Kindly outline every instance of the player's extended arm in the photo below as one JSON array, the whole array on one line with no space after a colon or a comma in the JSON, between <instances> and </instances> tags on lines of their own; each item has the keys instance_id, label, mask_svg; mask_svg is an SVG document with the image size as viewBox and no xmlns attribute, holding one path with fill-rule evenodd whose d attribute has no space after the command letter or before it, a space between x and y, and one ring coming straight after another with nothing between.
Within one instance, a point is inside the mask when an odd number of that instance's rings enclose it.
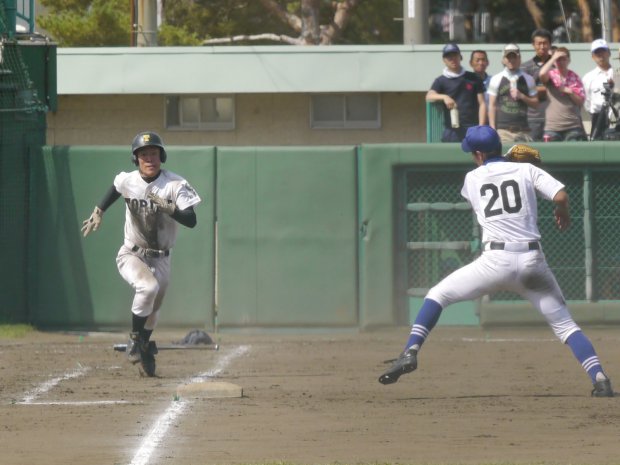
<instances>
[{"instance_id":1,"label":"player's extended arm","mask_svg":"<svg viewBox=\"0 0 620 465\"><path fill-rule=\"evenodd\" d=\"M192 228L196 226L197 222L197 218L195 213L193 207L189 207L183 210L176 209L174 213L170 216L174 219L181 224L187 227Z\"/></svg>"},{"instance_id":2,"label":"player's extended arm","mask_svg":"<svg viewBox=\"0 0 620 465\"><path fill-rule=\"evenodd\" d=\"M111 186L97 206L96 206L88 219L83 222L81 230L85 238L91 231L97 231L101 223L103 214L107 208L117 200L121 195L114 186Z\"/></svg>"},{"instance_id":3,"label":"player's extended arm","mask_svg":"<svg viewBox=\"0 0 620 465\"><path fill-rule=\"evenodd\" d=\"M555 205L554 215L557 227L562 231L567 229L570 225L569 202L568 195L564 189L562 189L554 196L553 201Z\"/></svg>"},{"instance_id":4,"label":"player's extended arm","mask_svg":"<svg viewBox=\"0 0 620 465\"><path fill-rule=\"evenodd\" d=\"M196 216L192 206L180 211L176 206L175 203L170 200L165 199L153 193L149 193L146 197L150 200L158 207L158 210L169 215L178 222L186 227L193 228L197 223Z\"/></svg>"}]
</instances>

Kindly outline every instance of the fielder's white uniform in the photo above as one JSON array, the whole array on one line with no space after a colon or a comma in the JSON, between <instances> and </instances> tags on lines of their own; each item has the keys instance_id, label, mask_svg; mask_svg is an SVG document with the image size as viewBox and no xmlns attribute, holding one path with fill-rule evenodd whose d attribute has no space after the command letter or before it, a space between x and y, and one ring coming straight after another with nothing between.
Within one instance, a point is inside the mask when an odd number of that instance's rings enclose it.
<instances>
[{"instance_id":1,"label":"fielder's white uniform","mask_svg":"<svg viewBox=\"0 0 620 465\"><path fill-rule=\"evenodd\" d=\"M443 308L455 302L474 299L501 290L513 291L530 301L543 315L558 338L563 342L573 333L580 329L573 320L566 306L562 292L546 260L539 242L541 236L537 226L537 195L550 201L565 186L547 173L529 163L506 162L501 159L492 159L467 174L461 193L471 204L482 230L483 252L479 258L449 275L429 291L426 297L438 302Z\"/></svg>"},{"instance_id":2,"label":"fielder's white uniform","mask_svg":"<svg viewBox=\"0 0 620 465\"><path fill-rule=\"evenodd\" d=\"M122 172L115 177L114 186L123 197L126 204L126 217L124 231L124 243L118 253L116 261L120 275L136 290L131 310L136 316L148 317L144 329L152 330L156 326L158 312L169 283L170 271L170 256L177 237L178 223L170 215L158 211L156 205L146 197L149 193L153 193L167 200L172 200L180 211L196 205L202 200L184 178L167 170L162 169L158 178L147 184L137 170L128 173Z\"/></svg>"}]
</instances>

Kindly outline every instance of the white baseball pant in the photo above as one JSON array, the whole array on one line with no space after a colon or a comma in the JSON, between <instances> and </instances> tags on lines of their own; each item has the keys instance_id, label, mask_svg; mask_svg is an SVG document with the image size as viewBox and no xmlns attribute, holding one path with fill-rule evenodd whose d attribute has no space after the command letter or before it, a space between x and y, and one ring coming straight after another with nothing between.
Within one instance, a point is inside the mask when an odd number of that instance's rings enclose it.
<instances>
[{"instance_id":1,"label":"white baseball pant","mask_svg":"<svg viewBox=\"0 0 620 465\"><path fill-rule=\"evenodd\" d=\"M135 293L131 309L134 314L141 317L148 317L144 329L151 330L155 329L158 318L158 314L169 283L170 269L170 256L152 257L146 256L139 251L135 252L124 244L119 250L116 260L119 272L125 281L129 283L134 289Z\"/></svg>"},{"instance_id":2,"label":"white baseball pant","mask_svg":"<svg viewBox=\"0 0 620 465\"><path fill-rule=\"evenodd\" d=\"M544 317L557 337L564 343L569 336L580 329L571 316L560 288L553 273L549 267L541 249L524 251L492 250L485 250L481 256L471 263L453 272L428 291L427 297L437 302L444 308L453 303L466 300L472 300L502 290L511 291L517 293L529 301Z\"/></svg>"}]
</instances>

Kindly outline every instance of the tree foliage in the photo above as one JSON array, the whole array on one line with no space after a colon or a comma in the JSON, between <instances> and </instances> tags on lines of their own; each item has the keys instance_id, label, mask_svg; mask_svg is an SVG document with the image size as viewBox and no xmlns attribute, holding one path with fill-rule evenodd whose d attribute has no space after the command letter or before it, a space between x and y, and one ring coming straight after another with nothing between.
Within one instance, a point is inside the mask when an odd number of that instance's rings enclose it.
<instances>
[{"instance_id":1,"label":"tree foliage","mask_svg":"<svg viewBox=\"0 0 620 465\"><path fill-rule=\"evenodd\" d=\"M48 32L60 46L116 46L129 45L131 36L131 19L130 4L125 0L41 0L41 4L49 10L47 14L37 17L37 24Z\"/></svg>"},{"instance_id":2,"label":"tree foliage","mask_svg":"<svg viewBox=\"0 0 620 465\"><path fill-rule=\"evenodd\" d=\"M402 23L394 19L402 16L402 0L303 0L299 1L277 0L178 0L166 2L165 19L167 32L161 34L163 42L171 44L167 35L171 31L176 30L177 37L192 31L207 44L229 43L234 44L264 44L283 43L299 45L328 44L359 44L402 43Z\"/></svg>"},{"instance_id":3,"label":"tree foliage","mask_svg":"<svg viewBox=\"0 0 620 465\"><path fill-rule=\"evenodd\" d=\"M403 39L403 0L161 0L163 4L162 23L158 32L158 44L165 45L235 44L242 45L289 44L298 45L361 44L401 44ZM555 42L588 42L601 35L599 0L446 0L415 0L429 2L431 43L444 43L452 39L465 43L492 43L529 42L531 32L540 26L554 32ZM129 45L131 41L131 0L39 0L47 9L47 14L37 17L38 24L47 31L60 46L104 46ZM464 30L459 37L452 37L455 14L460 15ZM617 21L613 21L613 41L620 41L620 29ZM612 18L618 18L618 0L612 3ZM480 24L486 20L484 29Z\"/></svg>"},{"instance_id":4,"label":"tree foliage","mask_svg":"<svg viewBox=\"0 0 620 465\"><path fill-rule=\"evenodd\" d=\"M466 38L457 40L465 42L507 43L512 42L530 42L530 35L536 28L543 28L552 32L555 42L588 42L601 35L600 12L600 0L475 0L456 2L452 0L434 0L429 2L432 21L431 30L432 42L441 43L449 40L449 25L448 10L456 4L460 5L455 11L465 19ZM612 11L613 42L620 40L620 30L618 26L618 1L611 1ZM477 28L476 23L482 13L488 14L488 27L482 32Z\"/></svg>"},{"instance_id":5,"label":"tree foliage","mask_svg":"<svg viewBox=\"0 0 620 465\"><path fill-rule=\"evenodd\" d=\"M224 42L255 45L280 43L297 44L359 44L402 43L402 23L394 19L402 16L402 0L168 0L164 2L162 23L158 32L158 44L163 45L199 45L207 41L220 39ZM40 0L48 13L37 18L38 25L47 31L60 46L108 46L129 45L131 41L131 0ZM233 41L229 38L241 35L245 38Z\"/></svg>"}]
</instances>

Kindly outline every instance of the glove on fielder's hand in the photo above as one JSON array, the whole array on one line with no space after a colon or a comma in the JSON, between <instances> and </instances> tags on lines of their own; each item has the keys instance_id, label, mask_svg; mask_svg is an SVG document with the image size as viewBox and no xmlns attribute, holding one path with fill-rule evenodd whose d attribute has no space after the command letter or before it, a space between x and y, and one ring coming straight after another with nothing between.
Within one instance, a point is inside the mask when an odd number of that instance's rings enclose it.
<instances>
[{"instance_id":1,"label":"glove on fielder's hand","mask_svg":"<svg viewBox=\"0 0 620 465\"><path fill-rule=\"evenodd\" d=\"M503 155L508 161L524 163L531 163L535 165L540 165L542 161L539 150L525 144L515 144Z\"/></svg>"},{"instance_id":2,"label":"glove on fielder's hand","mask_svg":"<svg viewBox=\"0 0 620 465\"><path fill-rule=\"evenodd\" d=\"M158 209L159 210L169 215L173 214L176 208L175 203L169 200L164 199L157 195L152 193L148 193L147 198L157 205Z\"/></svg>"},{"instance_id":3,"label":"glove on fielder's hand","mask_svg":"<svg viewBox=\"0 0 620 465\"><path fill-rule=\"evenodd\" d=\"M102 219L103 212L100 208L96 206L93 211L91 215L88 219L84 221L81 230L85 238L91 231L96 231L99 227L101 223Z\"/></svg>"}]
</instances>

